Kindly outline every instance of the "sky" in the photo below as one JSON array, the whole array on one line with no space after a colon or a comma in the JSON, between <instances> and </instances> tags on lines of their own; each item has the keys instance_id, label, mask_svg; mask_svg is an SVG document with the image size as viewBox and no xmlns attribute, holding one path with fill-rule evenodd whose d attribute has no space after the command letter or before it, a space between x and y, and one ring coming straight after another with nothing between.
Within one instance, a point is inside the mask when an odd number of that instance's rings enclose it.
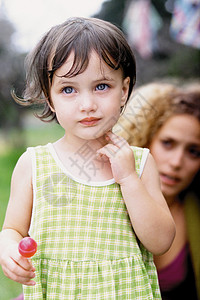
<instances>
[{"instance_id":1,"label":"sky","mask_svg":"<svg viewBox=\"0 0 200 300\"><path fill-rule=\"evenodd\" d=\"M44 33L48 30L53 26L63 22L69 17L78 16L89 17L99 11L104 0L0 0L0 6L3 2L4 10L8 19L13 23L16 28L16 32L13 36L13 42L19 51L30 51L35 45Z\"/></svg>"}]
</instances>

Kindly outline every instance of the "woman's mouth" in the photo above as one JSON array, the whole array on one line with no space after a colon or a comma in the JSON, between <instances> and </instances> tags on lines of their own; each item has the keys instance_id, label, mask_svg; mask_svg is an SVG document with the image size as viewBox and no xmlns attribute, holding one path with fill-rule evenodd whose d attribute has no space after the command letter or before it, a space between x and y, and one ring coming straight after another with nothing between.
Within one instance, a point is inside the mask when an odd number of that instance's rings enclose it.
<instances>
[{"instance_id":1,"label":"woman's mouth","mask_svg":"<svg viewBox=\"0 0 200 300\"><path fill-rule=\"evenodd\" d=\"M90 117L89 118L85 118L80 121L81 124L87 126L93 126L97 124L99 122L100 118Z\"/></svg>"},{"instance_id":2,"label":"woman's mouth","mask_svg":"<svg viewBox=\"0 0 200 300\"><path fill-rule=\"evenodd\" d=\"M170 186L178 184L180 181L180 179L178 177L174 176L161 173L160 176L161 182L168 185L172 185Z\"/></svg>"}]
</instances>

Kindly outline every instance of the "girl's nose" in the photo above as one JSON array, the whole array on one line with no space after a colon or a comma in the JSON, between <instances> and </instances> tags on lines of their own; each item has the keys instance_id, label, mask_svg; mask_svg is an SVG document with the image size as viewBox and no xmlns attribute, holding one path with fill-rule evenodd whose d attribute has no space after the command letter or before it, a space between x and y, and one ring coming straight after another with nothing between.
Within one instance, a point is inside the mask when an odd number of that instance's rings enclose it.
<instances>
[{"instance_id":1,"label":"girl's nose","mask_svg":"<svg viewBox=\"0 0 200 300\"><path fill-rule=\"evenodd\" d=\"M85 94L80 97L80 110L83 111L89 112L91 111L95 111L97 110L97 106L96 102L94 98L94 96L93 96L88 93Z\"/></svg>"}]
</instances>

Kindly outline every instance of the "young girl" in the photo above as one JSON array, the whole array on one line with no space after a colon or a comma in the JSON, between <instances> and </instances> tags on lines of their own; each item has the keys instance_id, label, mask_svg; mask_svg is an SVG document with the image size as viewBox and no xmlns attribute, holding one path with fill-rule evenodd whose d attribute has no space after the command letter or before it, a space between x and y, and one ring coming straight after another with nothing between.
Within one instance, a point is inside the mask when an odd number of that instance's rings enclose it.
<instances>
[{"instance_id":1,"label":"young girl","mask_svg":"<svg viewBox=\"0 0 200 300\"><path fill-rule=\"evenodd\" d=\"M112 128L115 124L132 91L135 80L135 63L133 55L121 31L110 23L96 19L72 18L50 30L40 41L27 60L27 87L25 93L25 102L37 103L43 101L45 106L41 118L56 119L65 131L65 135L55 143L28 149L20 158L13 173L10 199L0 241L0 261L5 274L10 278L24 285L24 299L139 299L160 299L156 270L153 261L152 254L161 254L168 250L176 233L173 220L160 190L157 171L153 160L147 149L130 147L125 140L112 133ZM18 244L21 239L28 235L35 239L38 245L38 250L31 262L18 253Z\"/></svg>"},{"instance_id":2,"label":"young girl","mask_svg":"<svg viewBox=\"0 0 200 300\"><path fill-rule=\"evenodd\" d=\"M170 249L163 255L153 257L157 268L162 298L163 300L184 299L190 299L195 300L200 299L200 201L199 193L200 167L200 85L193 84L189 86L177 87L171 84L157 82L147 84L139 88L136 93L146 100L142 108L130 119L129 111L130 107L127 106L127 110L124 114L119 122L129 134L128 142L137 146L149 148L157 164L161 185L161 189L175 221L176 227L176 236ZM129 101L133 109L135 101Z\"/></svg>"}]
</instances>

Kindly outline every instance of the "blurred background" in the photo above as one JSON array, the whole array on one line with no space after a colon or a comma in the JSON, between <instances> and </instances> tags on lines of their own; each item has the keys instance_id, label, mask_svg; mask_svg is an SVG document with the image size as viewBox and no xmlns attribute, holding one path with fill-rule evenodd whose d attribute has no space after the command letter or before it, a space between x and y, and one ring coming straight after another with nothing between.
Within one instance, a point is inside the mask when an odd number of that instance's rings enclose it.
<instances>
[{"instance_id":1,"label":"blurred background","mask_svg":"<svg viewBox=\"0 0 200 300\"><path fill-rule=\"evenodd\" d=\"M137 69L137 77L136 86L152 81L160 80L178 83L199 82L200 68L200 0L89 0L60 0L56 1L50 0L36 0L32 1L22 0L0 0L0 230L2 226L9 197L10 179L15 163L26 147L56 141L63 133L62 129L56 123L43 123L34 116L35 108L27 108L21 107L14 102L11 96L10 92L13 87L19 97L22 93L25 85L24 60L26 53L30 51L45 32L53 26L66 20L66 18L74 16L95 17L110 21L122 29L135 53ZM0 299L9 300L17 296L21 291L21 286L11 281L5 277L0 268Z\"/></svg>"}]
</instances>

